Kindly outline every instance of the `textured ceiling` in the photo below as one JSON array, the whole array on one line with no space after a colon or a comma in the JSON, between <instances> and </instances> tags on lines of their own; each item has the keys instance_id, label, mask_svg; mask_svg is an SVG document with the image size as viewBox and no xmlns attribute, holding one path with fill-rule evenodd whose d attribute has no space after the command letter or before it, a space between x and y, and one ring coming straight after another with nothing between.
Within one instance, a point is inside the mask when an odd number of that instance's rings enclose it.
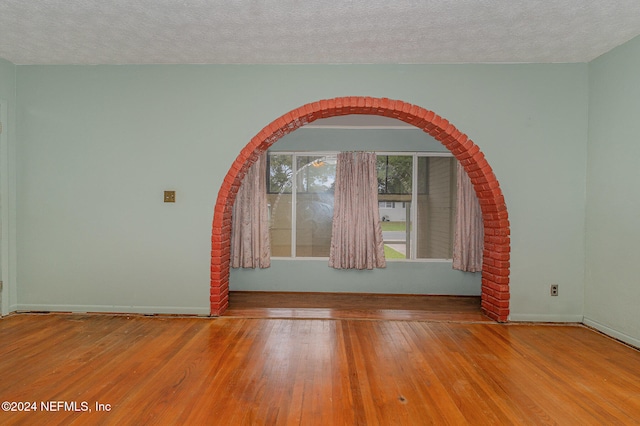
<instances>
[{"instance_id":1,"label":"textured ceiling","mask_svg":"<svg viewBox=\"0 0 640 426\"><path fill-rule=\"evenodd\" d=\"M640 34L640 0L285 0L0 0L0 57L18 64L135 64L190 63L453 63L587 62Z\"/></svg>"}]
</instances>

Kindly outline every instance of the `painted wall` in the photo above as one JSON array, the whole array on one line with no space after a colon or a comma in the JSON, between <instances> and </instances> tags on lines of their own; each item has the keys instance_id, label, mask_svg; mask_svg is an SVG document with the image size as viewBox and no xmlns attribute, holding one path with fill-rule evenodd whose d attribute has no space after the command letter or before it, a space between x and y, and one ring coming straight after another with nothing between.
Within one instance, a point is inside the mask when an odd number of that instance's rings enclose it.
<instances>
[{"instance_id":1,"label":"painted wall","mask_svg":"<svg viewBox=\"0 0 640 426\"><path fill-rule=\"evenodd\" d=\"M15 138L16 128L15 124L16 78L16 66L8 61L0 58L0 121L3 125L3 130L0 137L0 279L3 283L0 295L0 315L4 315L16 309L15 305L17 300L15 274L16 266L15 249L16 229L15 225L16 217L15 203L16 199L15 188Z\"/></svg>"},{"instance_id":2,"label":"painted wall","mask_svg":"<svg viewBox=\"0 0 640 426\"><path fill-rule=\"evenodd\" d=\"M445 153L449 151L441 144L428 134L417 128L399 129L381 129L355 128L347 129L318 127L314 128L303 127L286 135L270 148L271 151L353 151L361 150L376 151L393 151L410 152L417 151Z\"/></svg>"},{"instance_id":3,"label":"painted wall","mask_svg":"<svg viewBox=\"0 0 640 426\"><path fill-rule=\"evenodd\" d=\"M585 322L607 333L640 347L640 275L637 269L637 261L640 257L640 169L638 165L640 152L640 36L596 59L589 66L590 76L589 93L590 97L587 189L586 232Z\"/></svg>"},{"instance_id":4,"label":"painted wall","mask_svg":"<svg viewBox=\"0 0 640 426\"><path fill-rule=\"evenodd\" d=\"M377 293L463 295L480 295L480 290L476 274L468 273L452 270L450 262L387 262L387 268L368 271L344 270L334 270L328 267L328 260L278 260L272 260L272 267L262 270L240 269L231 271L230 290L269 291L313 291Z\"/></svg>"},{"instance_id":5,"label":"painted wall","mask_svg":"<svg viewBox=\"0 0 640 426\"><path fill-rule=\"evenodd\" d=\"M382 65L272 66L17 66L19 144L17 153L18 231L18 300L20 309L208 313L209 261L211 222L216 195L224 175L242 147L269 122L284 113L311 101L347 95L397 98L430 109L449 120L481 147L501 184L511 219L511 319L519 320L577 321L582 320L584 267L584 221L588 91L587 64L548 65L461 65L439 66ZM290 268L268 271L287 286L299 279ZM162 204L162 190L177 190L176 204ZM318 278L330 283L337 277L322 266ZM560 283L560 297L549 297L549 283ZM370 279L380 285L389 278L375 273Z\"/></svg>"}]
</instances>

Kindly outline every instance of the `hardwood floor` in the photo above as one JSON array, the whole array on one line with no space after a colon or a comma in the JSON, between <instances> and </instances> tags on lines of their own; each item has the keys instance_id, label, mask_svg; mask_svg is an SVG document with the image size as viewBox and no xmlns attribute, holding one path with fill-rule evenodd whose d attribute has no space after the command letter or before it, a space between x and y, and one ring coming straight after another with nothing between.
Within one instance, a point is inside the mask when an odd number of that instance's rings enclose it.
<instances>
[{"instance_id":1,"label":"hardwood floor","mask_svg":"<svg viewBox=\"0 0 640 426\"><path fill-rule=\"evenodd\" d=\"M231 291L229 308L223 316L230 317L257 318L296 318L319 319L360 319L405 320L454 321L481 322L492 322L492 320L482 314L480 307L480 297L464 297L413 295L406 295L335 293L266 292L253 292Z\"/></svg>"},{"instance_id":2,"label":"hardwood floor","mask_svg":"<svg viewBox=\"0 0 640 426\"><path fill-rule=\"evenodd\" d=\"M0 401L36 402L36 412L0 412L0 424L82 425L87 424L139 425L145 424L306 425L541 424L580 425L638 424L640 417L640 352L580 325L543 325L429 321L268 319L59 314L18 314L0 319ZM97 411L97 402L105 411Z\"/></svg>"}]
</instances>

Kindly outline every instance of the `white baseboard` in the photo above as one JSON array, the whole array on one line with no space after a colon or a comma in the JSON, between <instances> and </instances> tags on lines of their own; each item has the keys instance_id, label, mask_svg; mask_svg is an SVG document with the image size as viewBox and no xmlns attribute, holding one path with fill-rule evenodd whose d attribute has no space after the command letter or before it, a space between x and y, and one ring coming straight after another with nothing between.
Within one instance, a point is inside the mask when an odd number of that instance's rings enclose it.
<instances>
[{"instance_id":1,"label":"white baseboard","mask_svg":"<svg viewBox=\"0 0 640 426\"><path fill-rule=\"evenodd\" d=\"M609 336L619 340L640 349L640 340L631 336L625 334L613 329L598 322L584 317L583 323L588 326L593 328Z\"/></svg>"},{"instance_id":2,"label":"white baseboard","mask_svg":"<svg viewBox=\"0 0 640 426\"><path fill-rule=\"evenodd\" d=\"M147 314L195 315L210 315L210 307L182 307L160 306L125 306L103 305L60 305L38 304L17 304L15 311L55 312L89 313L114 313Z\"/></svg>"},{"instance_id":3,"label":"white baseboard","mask_svg":"<svg viewBox=\"0 0 640 426\"><path fill-rule=\"evenodd\" d=\"M17 305L9 305L8 310L9 311L2 313L1 311L0 313L0 317L4 317L17 311L18 309Z\"/></svg>"},{"instance_id":4,"label":"white baseboard","mask_svg":"<svg viewBox=\"0 0 640 426\"><path fill-rule=\"evenodd\" d=\"M579 315L547 314L511 314L509 317L509 321L516 322L535 322L558 323L582 323L584 318L583 315Z\"/></svg>"}]
</instances>

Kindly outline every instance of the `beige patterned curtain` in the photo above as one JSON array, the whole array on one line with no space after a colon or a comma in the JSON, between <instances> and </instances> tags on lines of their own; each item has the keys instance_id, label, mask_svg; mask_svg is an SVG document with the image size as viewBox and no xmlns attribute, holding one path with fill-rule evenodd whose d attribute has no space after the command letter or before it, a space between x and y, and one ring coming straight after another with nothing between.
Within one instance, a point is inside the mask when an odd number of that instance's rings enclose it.
<instances>
[{"instance_id":1,"label":"beige patterned curtain","mask_svg":"<svg viewBox=\"0 0 640 426\"><path fill-rule=\"evenodd\" d=\"M247 172L238 191L233 208L231 242L231 268L268 268L270 264L270 241L268 215L268 206L266 190L266 153L263 153Z\"/></svg>"},{"instance_id":2,"label":"beige patterned curtain","mask_svg":"<svg viewBox=\"0 0 640 426\"><path fill-rule=\"evenodd\" d=\"M453 256L453 268L459 270L469 272L477 272L482 271L482 262L484 237L482 212L473 186L467 174L458 161L457 166L457 198L454 239Z\"/></svg>"},{"instance_id":3,"label":"beige patterned curtain","mask_svg":"<svg viewBox=\"0 0 640 426\"><path fill-rule=\"evenodd\" d=\"M344 152L337 155L337 163L335 187L334 208L329 266L338 269L369 269L386 267L382 232L378 210L378 191L375 153L355 152Z\"/></svg>"}]
</instances>

